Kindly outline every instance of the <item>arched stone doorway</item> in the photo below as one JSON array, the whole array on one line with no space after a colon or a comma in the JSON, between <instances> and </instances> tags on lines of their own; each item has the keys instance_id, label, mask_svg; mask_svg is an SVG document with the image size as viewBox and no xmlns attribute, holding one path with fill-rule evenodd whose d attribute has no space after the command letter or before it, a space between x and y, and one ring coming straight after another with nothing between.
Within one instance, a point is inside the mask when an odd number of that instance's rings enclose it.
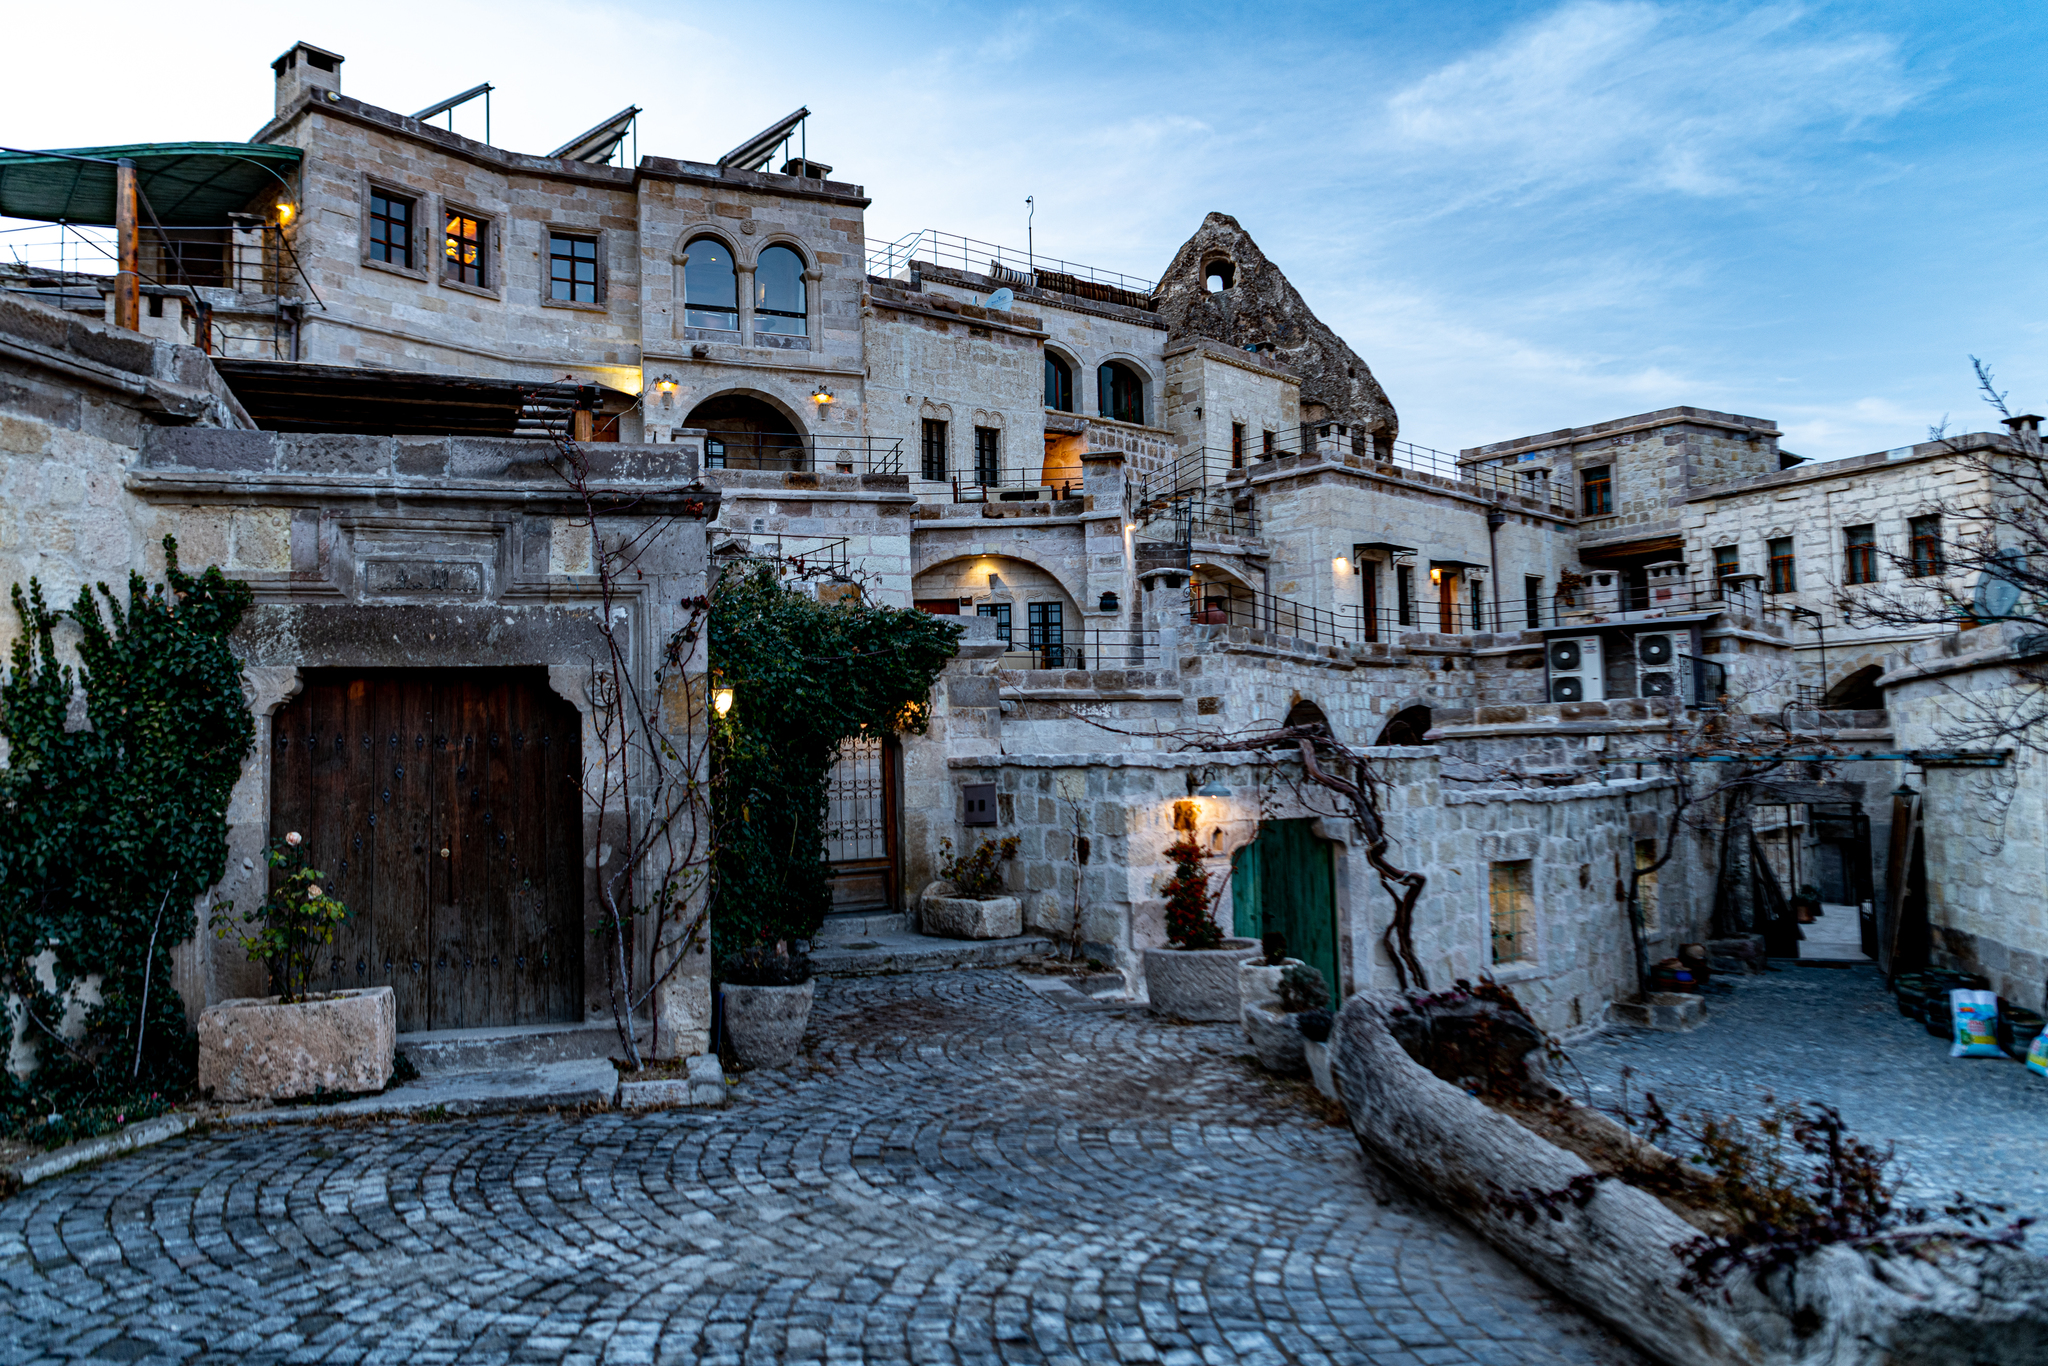
<instances>
[{"instance_id":1,"label":"arched stone doorway","mask_svg":"<svg viewBox=\"0 0 2048 1366\"><path fill-rule=\"evenodd\" d=\"M1284 725L1290 727L1296 726L1317 725L1334 735L1326 715L1318 705L1308 699L1299 699L1292 706L1286 716Z\"/></svg>"},{"instance_id":2,"label":"arched stone doorway","mask_svg":"<svg viewBox=\"0 0 2048 1366\"><path fill-rule=\"evenodd\" d=\"M1830 688L1822 699L1821 706L1823 710L1881 710L1885 708L1884 696L1876 684L1884 671L1882 665L1870 665L1843 677Z\"/></svg>"},{"instance_id":3,"label":"arched stone doorway","mask_svg":"<svg viewBox=\"0 0 2048 1366\"><path fill-rule=\"evenodd\" d=\"M751 395L728 392L703 401L691 410L683 425L706 430L705 467L713 469L803 470L808 464L804 437L792 420L776 406Z\"/></svg>"},{"instance_id":4,"label":"arched stone doorway","mask_svg":"<svg viewBox=\"0 0 2048 1366\"><path fill-rule=\"evenodd\" d=\"M1389 719L1376 741L1375 745L1421 745L1432 724L1431 709L1426 706L1417 705L1402 709Z\"/></svg>"}]
</instances>

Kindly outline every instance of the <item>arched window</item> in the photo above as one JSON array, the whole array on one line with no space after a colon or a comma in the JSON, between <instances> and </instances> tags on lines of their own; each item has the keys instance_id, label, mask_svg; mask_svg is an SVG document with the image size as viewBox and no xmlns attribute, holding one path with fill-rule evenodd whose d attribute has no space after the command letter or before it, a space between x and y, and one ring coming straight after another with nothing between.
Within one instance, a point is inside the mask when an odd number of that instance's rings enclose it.
<instances>
[{"instance_id":1,"label":"arched window","mask_svg":"<svg viewBox=\"0 0 2048 1366\"><path fill-rule=\"evenodd\" d=\"M1112 420L1141 425L1145 422L1143 381L1135 371L1120 362L1109 362L1102 365L1098 373L1100 415Z\"/></svg>"},{"instance_id":2,"label":"arched window","mask_svg":"<svg viewBox=\"0 0 2048 1366\"><path fill-rule=\"evenodd\" d=\"M1375 743L1379 745L1421 745L1433 722L1431 709L1425 706L1411 706L1396 713L1387 723Z\"/></svg>"},{"instance_id":3,"label":"arched window","mask_svg":"<svg viewBox=\"0 0 2048 1366\"><path fill-rule=\"evenodd\" d=\"M1074 412L1073 369L1067 362L1049 350L1044 357L1044 406L1049 409L1065 412Z\"/></svg>"},{"instance_id":4,"label":"arched window","mask_svg":"<svg viewBox=\"0 0 2048 1366\"><path fill-rule=\"evenodd\" d=\"M774 245L761 252L755 271L755 332L799 337L807 335L806 310L806 287L802 258L788 246Z\"/></svg>"},{"instance_id":5,"label":"arched window","mask_svg":"<svg viewBox=\"0 0 2048 1366\"><path fill-rule=\"evenodd\" d=\"M1226 258L1207 262L1204 268L1204 283L1206 292L1220 292L1232 288L1234 281L1234 264Z\"/></svg>"},{"instance_id":6,"label":"arched window","mask_svg":"<svg viewBox=\"0 0 2048 1366\"><path fill-rule=\"evenodd\" d=\"M738 331L737 282L731 252L726 245L714 238L700 238L688 243L684 266L685 326Z\"/></svg>"}]
</instances>

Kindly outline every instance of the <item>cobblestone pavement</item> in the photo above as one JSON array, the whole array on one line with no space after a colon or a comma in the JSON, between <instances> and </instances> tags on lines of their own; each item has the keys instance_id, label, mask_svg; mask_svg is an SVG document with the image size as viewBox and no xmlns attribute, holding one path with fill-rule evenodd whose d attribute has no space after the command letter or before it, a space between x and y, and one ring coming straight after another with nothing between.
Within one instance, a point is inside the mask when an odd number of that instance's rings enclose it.
<instances>
[{"instance_id":1,"label":"cobblestone pavement","mask_svg":"<svg viewBox=\"0 0 2048 1366\"><path fill-rule=\"evenodd\" d=\"M1443 1215L1378 1182L1347 1130L1327 1122L1300 1084L1263 1081L1231 1027L1160 1025L1134 1011L1062 1010L1007 974L979 970L823 984L805 1059L787 1071L747 1076L728 1110L291 1126L195 1135L31 1188L0 1206L0 1344L9 1360L767 1362L1561 1363L1619 1366L1640 1361Z\"/></svg>"},{"instance_id":2,"label":"cobblestone pavement","mask_svg":"<svg viewBox=\"0 0 2048 1366\"><path fill-rule=\"evenodd\" d=\"M1627 1029L1602 1035L1569 1050L1602 1104L1619 1100L1623 1065L1634 1070L1627 1083L1632 1105L1647 1088L1672 1109L1755 1114L1765 1092L1782 1101L1821 1101L1838 1107L1850 1131L1867 1140L1894 1143L1911 1197L1933 1205L1959 1189L1977 1198L2008 1204L2011 1215L2048 1220L2048 1080L2009 1059L1951 1059L1946 1043L1900 1015L1875 966L1828 969L1777 962L1769 974L1731 978L1733 990L1709 995L1709 1023L1692 1033L1674 1034ZM2031 1231L2030 1248L2048 1255L2048 1222Z\"/></svg>"}]
</instances>

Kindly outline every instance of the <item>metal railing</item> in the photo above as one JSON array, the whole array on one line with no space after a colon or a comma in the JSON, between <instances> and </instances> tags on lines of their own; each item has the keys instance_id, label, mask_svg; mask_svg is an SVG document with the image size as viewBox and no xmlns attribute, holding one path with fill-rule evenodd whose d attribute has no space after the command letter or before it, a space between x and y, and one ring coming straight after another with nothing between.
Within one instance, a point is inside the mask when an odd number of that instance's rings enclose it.
<instances>
[{"instance_id":1,"label":"metal railing","mask_svg":"<svg viewBox=\"0 0 2048 1366\"><path fill-rule=\"evenodd\" d=\"M1063 632L1060 640L1042 643L1012 643L998 661L1000 669L1058 669L1088 671L1140 668L1159 664L1161 657L1158 630L1110 626Z\"/></svg>"},{"instance_id":2,"label":"metal railing","mask_svg":"<svg viewBox=\"0 0 2048 1366\"><path fill-rule=\"evenodd\" d=\"M867 259L867 273L890 280L910 272L913 261L924 261L945 268L986 276L1000 285L1022 285L1149 309L1156 281L1101 269L925 228L892 242L871 247ZM1114 296L1098 294L1090 290L1114 291Z\"/></svg>"},{"instance_id":3,"label":"metal railing","mask_svg":"<svg viewBox=\"0 0 2048 1366\"><path fill-rule=\"evenodd\" d=\"M1243 447L1200 447L1185 452L1147 484L1174 493L1193 486L1212 486L1248 477L1269 460L1321 449L1343 455L1359 454L1381 469L1414 471L1466 484L1478 491L1532 499L1558 511L1576 512L1570 488L1553 486L1546 469L1518 470L1460 463L1456 455L1405 441L1386 441L1369 438L1355 443L1352 433L1335 423L1304 423L1295 428L1272 430L1269 448L1264 429L1248 433Z\"/></svg>"},{"instance_id":4,"label":"metal railing","mask_svg":"<svg viewBox=\"0 0 2048 1366\"><path fill-rule=\"evenodd\" d=\"M138 281L152 318L171 302L194 311L195 341L208 353L241 358L289 359L288 335L294 319L286 317L286 293L296 287L301 298L320 303L281 224L233 221L223 226L140 228L138 236ZM25 294L70 312L99 311L113 289L119 262L115 229L57 221L0 229L0 290Z\"/></svg>"},{"instance_id":5,"label":"metal railing","mask_svg":"<svg viewBox=\"0 0 2048 1366\"><path fill-rule=\"evenodd\" d=\"M1190 626L1220 626L1256 629L1322 644L1339 645L1359 642L1362 638L1356 610L1319 608L1242 588L1205 593L1206 584L1191 585L1189 601L1176 614Z\"/></svg>"},{"instance_id":6,"label":"metal railing","mask_svg":"<svg viewBox=\"0 0 2048 1366\"><path fill-rule=\"evenodd\" d=\"M1222 487L1190 490L1162 498L1142 500L1137 512L1138 540L1157 542L1165 539L1190 549L1196 541L1255 540L1260 536L1259 519L1250 493L1240 488Z\"/></svg>"},{"instance_id":7,"label":"metal railing","mask_svg":"<svg viewBox=\"0 0 2048 1366\"><path fill-rule=\"evenodd\" d=\"M812 471L857 474L902 474L901 439L858 436L778 437L736 438L713 433L704 438L704 467L708 470Z\"/></svg>"},{"instance_id":8,"label":"metal railing","mask_svg":"<svg viewBox=\"0 0 2048 1366\"><path fill-rule=\"evenodd\" d=\"M1047 481L1042 466L1015 467L977 465L969 468L951 469L941 478L929 478L921 467L911 473L913 492L924 494L948 492L955 503L1024 502L1040 500L1044 490L1051 489L1056 500L1079 496L1082 482L1078 475Z\"/></svg>"}]
</instances>

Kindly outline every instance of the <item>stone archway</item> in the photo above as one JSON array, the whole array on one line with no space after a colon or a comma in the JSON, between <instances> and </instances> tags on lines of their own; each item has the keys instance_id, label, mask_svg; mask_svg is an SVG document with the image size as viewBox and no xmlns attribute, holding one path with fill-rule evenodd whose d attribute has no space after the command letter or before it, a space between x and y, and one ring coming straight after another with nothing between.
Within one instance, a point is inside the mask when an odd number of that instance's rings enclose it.
<instances>
[{"instance_id":1,"label":"stone archway","mask_svg":"<svg viewBox=\"0 0 2048 1366\"><path fill-rule=\"evenodd\" d=\"M776 470L803 470L809 465L805 437L795 421L777 405L752 394L730 392L712 396L693 407L682 425L705 430L705 468Z\"/></svg>"},{"instance_id":2,"label":"stone archway","mask_svg":"<svg viewBox=\"0 0 2048 1366\"><path fill-rule=\"evenodd\" d=\"M1375 742L1376 745L1421 745L1432 724L1431 708L1423 705L1414 705L1402 709L1389 719Z\"/></svg>"}]
</instances>

